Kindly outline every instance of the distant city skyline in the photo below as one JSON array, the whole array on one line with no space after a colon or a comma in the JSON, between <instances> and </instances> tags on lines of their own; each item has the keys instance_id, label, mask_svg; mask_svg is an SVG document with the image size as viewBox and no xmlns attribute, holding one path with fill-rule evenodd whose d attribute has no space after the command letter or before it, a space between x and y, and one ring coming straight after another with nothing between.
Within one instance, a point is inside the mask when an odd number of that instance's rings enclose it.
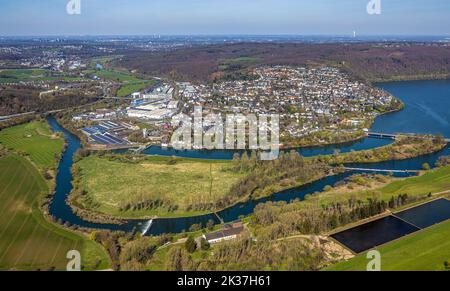
<instances>
[{"instance_id":1,"label":"distant city skyline","mask_svg":"<svg viewBox=\"0 0 450 291\"><path fill-rule=\"evenodd\" d=\"M450 1L434 0L425 1L415 0L381 0L382 6L381 15L369 15L366 8L369 0L234 0L120 0L81 0L81 15L69 15L66 10L69 0L0 0L0 36L66 35L232 35L344 35L353 36L355 31L357 36L384 35L450 35Z\"/></svg>"}]
</instances>

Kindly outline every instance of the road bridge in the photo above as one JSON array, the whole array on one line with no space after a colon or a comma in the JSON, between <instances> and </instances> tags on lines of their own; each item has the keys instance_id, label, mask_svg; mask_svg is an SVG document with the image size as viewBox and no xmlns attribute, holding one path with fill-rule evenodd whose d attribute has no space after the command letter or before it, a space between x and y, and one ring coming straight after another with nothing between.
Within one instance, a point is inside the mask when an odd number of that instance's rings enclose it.
<instances>
[{"instance_id":1,"label":"road bridge","mask_svg":"<svg viewBox=\"0 0 450 291\"><path fill-rule=\"evenodd\" d=\"M367 132L368 137L386 139L390 139L394 140L398 138L396 137L403 136L410 137L414 137L426 139L428 139L431 137L423 136L413 133L397 133L393 134L389 133L371 132ZM450 138L444 138L447 143L450 143Z\"/></svg>"}]
</instances>

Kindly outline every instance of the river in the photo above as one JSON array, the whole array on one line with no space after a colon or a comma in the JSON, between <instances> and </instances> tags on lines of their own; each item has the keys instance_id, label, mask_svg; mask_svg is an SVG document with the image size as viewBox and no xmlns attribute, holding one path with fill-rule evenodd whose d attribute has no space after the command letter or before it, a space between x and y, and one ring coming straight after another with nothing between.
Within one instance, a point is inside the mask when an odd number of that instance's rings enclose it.
<instances>
[{"instance_id":1,"label":"river","mask_svg":"<svg viewBox=\"0 0 450 291\"><path fill-rule=\"evenodd\" d=\"M284 201L289 202L295 199L303 199L306 195L321 191L327 185L333 185L355 173L348 172L319 180L307 185L274 194L260 200L241 203L214 214L191 217L159 219L155 219L150 223L146 220L131 220L122 225L91 223L86 221L75 215L66 200L72 188L71 183L72 179L71 168L73 164L73 155L81 146L78 138L60 126L53 117L49 117L48 121L53 130L64 134L68 146L62 157L58 170L56 181L55 195L50 207L50 214L61 221L87 228L127 231L145 231L145 235L159 235L165 233L179 233L188 230L194 224L206 225L209 220L220 223L218 216L225 222L229 222L252 213L257 205L269 201ZM404 110L378 117L373 126L372 131L391 133L401 132L410 133L424 133L441 134L450 138L450 111L450 80L437 80L435 81L418 81L379 83L378 86L390 92L403 101L406 106ZM401 161L391 161L367 164L355 164L349 166L375 169L408 170L420 170L425 162L433 166L440 156L450 155L450 146L437 153ZM386 145L391 141L379 139L367 138L356 142L345 144L299 149L299 153L306 157L325 154L332 154L337 148L342 152L354 151L369 149ZM178 151L156 147L151 147L144 152L145 154L210 159L231 159L234 153L227 151Z\"/></svg>"}]
</instances>

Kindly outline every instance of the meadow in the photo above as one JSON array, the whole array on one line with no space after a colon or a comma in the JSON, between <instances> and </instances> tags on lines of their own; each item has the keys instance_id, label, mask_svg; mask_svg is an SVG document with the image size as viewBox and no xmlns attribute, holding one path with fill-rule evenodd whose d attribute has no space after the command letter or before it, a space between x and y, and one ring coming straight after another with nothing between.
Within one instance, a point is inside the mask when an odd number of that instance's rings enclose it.
<instances>
[{"instance_id":1,"label":"meadow","mask_svg":"<svg viewBox=\"0 0 450 291\"><path fill-rule=\"evenodd\" d=\"M81 79L80 77L76 77L68 76L62 73L55 73L48 70L42 69L10 69L6 70L0 70L0 84L5 83L31 82L34 81L43 81L62 80L66 81L77 80Z\"/></svg>"},{"instance_id":2,"label":"meadow","mask_svg":"<svg viewBox=\"0 0 450 291\"><path fill-rule=\"evenodd\" d=\"M155 82L152 80L146 80L140 79L133 75L115 70L88 70L84 71L85 74L94 75L104 79L116 81L122 84L117 93L117 97L125 97L135 92L152 86Z\"/></svg>"},{"instance_id":3,"label":"meadow","mask_svg":"<svg viewBox=\"0 0 450 291\"><path fill-rule=\"evenodd\" d=\"M193 210L189 205L208 205L227 195L232 184L238 181L242 174L229 170L230 163L226 162L166 158L162 157L148 157L136 163L116 160L105 157L92 156L84 159L77 163L81 173L81 186L87 193L87 197L78 201L86 208L94 207L96 211L116 216L131 217L157 216L162 217L194 215L211 212L211 209L199 210ZM166 201L165 206L154 207L153 209L124 209L127 204L134 205L147 201ZM170 212L167 208L168 204L175 206Z\"/></svg>"},{"instance_id":4,"label":"meadow","mask_svg":"<svg viewBox=\"0 0 450 291\"><path fill-rule=\"evenodd\" d=\"M450 228L450 221L443 223L421 231L387 244L378 248L381 254L381 269L384 271L441 271L446 270L445 263L450 261ZM325 269L331 271L365 271L368 261L365 253L354 258L348 261L342 262Z\"/></svg>"},{"instance_id":5,"label":"meadow","mask_svg":"<svg viewBox=\"0 0 450 291\"><path fill-rule=\"evenodd\" d=\"M7 148L17 152L25 154L41 169L56 169L57 158L61 152L64 144L63 140L51 132L48 124L40 121L35 121L33 122L8 128L0 131L0 143Z\"/></svg>"},{"instance_id":6,"label":"meadow","mask_svg":"<svg viewBox=\"0 0 450 291\"><path fill-rule=\"evenodd\" d=\"M156 83L153 81L138 81L140 82L131 83L123 85L118 91L117 94L118 97L125 97L135 92L137 92L150 87Z\"/></svg>"}]
</instances>

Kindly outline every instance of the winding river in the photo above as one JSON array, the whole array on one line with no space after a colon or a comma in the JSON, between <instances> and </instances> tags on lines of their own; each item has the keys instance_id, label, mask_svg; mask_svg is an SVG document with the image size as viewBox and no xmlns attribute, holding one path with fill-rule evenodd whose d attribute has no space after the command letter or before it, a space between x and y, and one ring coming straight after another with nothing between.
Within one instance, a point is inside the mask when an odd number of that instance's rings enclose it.
<instances>
[{"instance_id":1,"label":"winding river","mask_svg":"<svg viewBox=\"0 0 450 291\"><path fill-rule=\"evenodd\" d=\"M252 213L257 205L269 201L284 201L289 202L295 199L303 199L306 195L321 191L327 185L333 185L355 173L348 172L319 180L307 185L273 194L269 197L254 201L250 201L238 204L214 214L191 217L158 219L152 221L142 220L131 220L122 225L90 223L75 215L66 200L72 188L72 178L71 169L75 152L81 147L79 139L59 125L53 117L49 117L48 122L54 131L63 133L67 142L67 148L63 154L59 167L56 182L55 196L50 207L50 214L61 221L87 228L118 230L127 232L138 231L148 235L159 235L165 233L178 233L188 230L194 224L206 225L209 220L220 223L218 216L225 222L229 222ZM441 134L450 138L450 80L435 80L431 81L416 81L385 83L376 84L404 101L406 108L402 111L378 117L373 126L372 131L391 133L401 132L408 133L422 133ZM450 147L448 146L443 150L437 153L400 161L390 161L367 164L355 164L349 166L361 168L401 170L420 170L425 162L433 166L440 156L450 155ZM365 150L390 144L390 140L367 138L356 142L345 144L298 149L299 153L307 157L318 155L331 154L337 149L343 152ZM233 153L229 151L178 151L156 147L152 147L143 152L144 154L209 159L232 159Z\"/></svg>"}]
</instances>

